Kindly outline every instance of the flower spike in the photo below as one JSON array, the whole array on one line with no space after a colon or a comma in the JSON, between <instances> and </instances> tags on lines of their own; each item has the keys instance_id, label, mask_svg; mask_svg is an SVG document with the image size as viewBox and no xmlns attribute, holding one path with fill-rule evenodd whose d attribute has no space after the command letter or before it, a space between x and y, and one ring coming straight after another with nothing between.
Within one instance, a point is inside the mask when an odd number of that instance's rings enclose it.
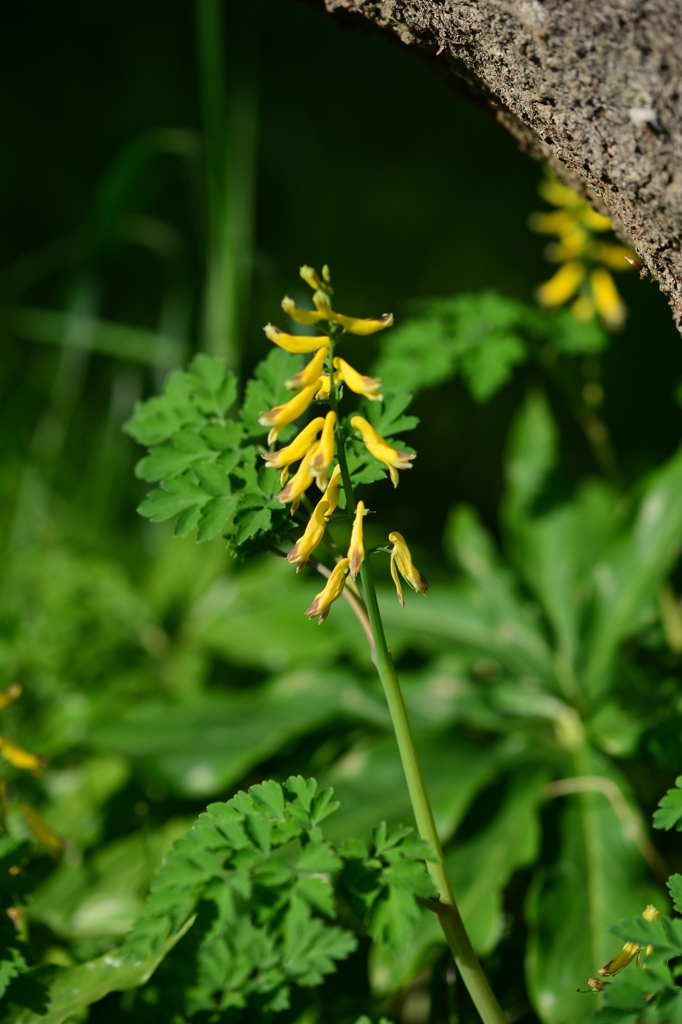
<instances>
[{"instance_id":1,"label":"flower spike","mask_svg":"<svg viewBox=\"0 0 682 1024\"><path fill-rule=\"evenodd\" d=\"M378 460L386 464L394 487L398 486L399 479L397 470L412 469L411 463L417 455L403 452L391 446L371 425L367 420L360 416L353 416L350 424L361 433L363 441L371 454Z\"/></svg>"},{"instance_id":2,"label":"flower spike","mask_svg":"<svg viewBox=\"0 0 682 1024\"><path fill-rule=\"evenodd\" d=\"M362 567L365 556L365 552L363 538L363 520L365 509L364 502L359 501L356 506L356 511L348 554L350 575L354 581Z\"/></svg>"},{"instance_id":3,"label":"flower spike","mask_svg":"<svg viewBox=\"0 0 682 1024\"><path fill-rule=\"evenodd\" d=\"M313 512L302 537L297 540L294 546L287 556L288 561L297 566L297 572L306 565L309 557L322 540L327 524L326 513L327 515L330 503L323 497L318 503Z\"/></svg>"},{"instance_id":4,"label":"flower spike","mask_svg":"<svg viewBox=\"0 0 682 1024\"><path fill-rule=\"evenodd\" d=\"M327 521L337 507L342 485L342 476L340 466L337 464L334 469L330 480L324 492L323 497L328 501L329 505L327 513Z\"/></svg>"},{"instance_id":5,"label":"flower spike","mask_svg":"<svg viewBox=\"0 0 682 1024\"><path fill-rule=\"evenodd\" d=\"M329 351L328 347L322 346L317 352L313 359L305 366L303 370L296 374L285 382L285 387L290 390L298 390L318 383L321 371Z\"/></svg>"},{"instance_id":6,"label":"flower spike","mask_svg":"<svg viewBox=\"0 0 682 1024\"><path fill-rule=\"evenodd\" d=\"M329 337L325 335L315 336L299 336L287 334L279 328L269 323L263 329L268 339L286 351L295 354L306 354L317 351L320 347L329 345Z\"/></svg>"},{"instance_id":7,"label":"flower spike","mask_svg":"<svg viewBox=\"0 0 682 1024\"><path fill-rule=\"evenodd\" d=\"M311 474L315 477L318 488L324 491L329 473L329 469L333 460L335 451L334 432L336 421L336 414L333 410L326 415L319 443L315 454L311 462L310 469Z\"/></svg>"},{"instance_id":8,"label":"flower spike","mask_svg":"<svg viewBox=\"0 0 682 1024\"><path fill-rule=\"evenodd\" d=\"M338 372L338 376L354 393L362 395L370 401L383 401L383 396L380 392L381 384L381 379L362 375L343 359L338 357L333 359L333 364ZM338 383L336 372L333 379Z\"/></svg>"},{"instance_id":9,"label":"flower spike","mask_svg":"<svg viewBox=\"0 0 682 1024\"><path fill-rule=\"evenodd\" d=\"M431 586L419 571L414 567L409 549L402 535L395 531L389 534L389 541L394 545L391 554L390 568L392 577L396 587L398 599L404 609L404 602L399 573L416 593L425 595L427 591Z\"/></svg>"},{"instance_id":10,"label":"flower spike","mask_svg":"<svg viewBox=\"0 0 682 1024\"><path fill-rule=\"evenodd\" d=\"M304 310L296 306L295 301L286 295L282 300L281 305L282 309L296 322L307 325L312 325L317 323L323 316L317 311Z\"/></svg>"},{"instance_id":11,"label":"flower spike","mask_svg":"<svg viewBox=\"0 0 682 1024\"><path fill-rule=\"evenodd\" d=\"M312 401L319 387L319 380L312 385L299 391L297 395L287 402L268 411L260 413L258 422L262 425L271 427L268 436L268 444L274 443L282 429L287 425L291 423L304 413Z\"/></svg>"},{"instance_id":12,"label":"flower spike","mask_svg":"<svg viewBox=\"0 0 682 1024\"><path fill-rule=\"evenodd\" d=\"M325 421L321 416L312 420L296 437L289 445L274 452L263 453L262 457L266 462L269 468L282 469L281 483L283 487L288 476L288 467L303 457L314 442Z\"/></svg>"},{"instance_id":13,"label":"flower spike","mask_svg":"<svg viewBox=\"0 0 682 1024\"><path fill-rule=\"evenodd\" d=\"M340 597L344 590L346 573L349 566L349 558L344 558L339 561L333 569L325 587L321 592L317 594L313 602L305 614L311 619L318 615L318 626L327 618L332 603Z\"/></svg>"},{"instance_id":14,"label":"flower spike","mask_svg":"<svg viewBox=\"0 0 682 1024\"><path fill-rule=\"evenodd\" d=\"M312 482L313 478L310 472L310 464L320 442L316 442L309 449L300 464L296 473L282 491L277 495L277 499L284 504L291 503L291 515L295 513L299 507L302 495Z\"/></svg>"}]
</instances>

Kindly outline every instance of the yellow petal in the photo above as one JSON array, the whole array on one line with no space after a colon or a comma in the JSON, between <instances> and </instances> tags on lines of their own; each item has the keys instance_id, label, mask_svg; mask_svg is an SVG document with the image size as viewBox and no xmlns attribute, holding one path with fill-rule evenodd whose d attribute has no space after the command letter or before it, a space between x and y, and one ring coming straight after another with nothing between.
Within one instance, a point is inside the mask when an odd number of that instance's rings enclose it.
<instances>
[{"instance_id":1,"label":"yellow petal","mask_svg":"<svg viewBox=\"0 0 682 1024\"><path fill-rule=\"evenodd\" d=\"M319 312L304 310L296 306L295 301L286 295L281 302L282 308L292 319L301 324L310 325L316 324L322 318Z\"/></svg>"},{"instance_id":2,"label":"yellow petal","mask_svg":"<svg viewBox=\"0 0 682 1024\"><path fill-rule=\"evenodd\" d=\"M559 182L553 174L540 183L538 187L538 191L542 198L552 205L569 209L574 209L581 206L585 201L572 189Z\"/></svg>"},{"instance_id":3,"label":"yellow petal","mask_svg":"<svg viewBox=\"0 0 682 1024\"><path fill-rule=\"evenodd\" d=\"M342 595L345 584L345 577L349 564L348 558L343 558L336 564L323 590L317 594L313 602L305 614L311 619L318 615L318 625L322 623L328 615L331 604Z\"/></svg>"},{"instance_id":4,"label":"yellow petal","mask_svg":"<svg viewBox=\"0 0 682 1024\"><path fill-rule=\"evenodd\" d=\"M574 216L567 210L557 210L546 213L534 213L530 215L528 222L530 229L536 233L549 234L560 234L575 224Z\"/></svg>"},{"instance_id":5,"label":"yellow petal","mask_svg":"<svg viewBox=\"0 0 682 1024\"><path fill-rule=\"evenodd\" d=\"M319 401L325 401L329 399L330 395L330 379L328 373L321 373L320 378L320 384L321 386L314 398Z\"/></svg>"},{"instance_id":6,"label":"yellow petal","mask_svg":"<svg viewBox=\"0 0 682 1024\"><path fill-rule=\"evenodd\" d=\"M297 565L297 572L306 565L309 557L322 540L326 528L329 505L328 501L323 497L317 504L304 532L287 556L288 562Z\"/></svg>"},{"instance_id":7,"label":"yellow petal","mask_svg":"<svg viewBox=\"0 0 682 1024\"><path fill-rule=\"evenodd\" d=\"M5 737L0 735L0 754L11 764L18 769L34 772L39 771L43 765L43 759L25 750Z\"/></svg>"},{"instance_id":8,"label":"yellow petal","mask_svg":"<svg viewBox=\"0 0 682 1024\"><path fill-rule=\"evenodd\" d=\"M391 555L392 567L394 562L401 575L416 593L424 595L431 586L413 564L411 554L403 536L395 530L389 534L389 540L394 546Z\"/></svg>"},{"instance_id":9,"label":"yellow petal","mask_svg":"<svg viewBox=\"0 0 682 1024\"><path fill-rule=\"evenodd\" d=\"M356 506L355 516L348 553L349 567L351 577L354 581L362 567L365 556L365 552L363 538L363 520L365 509L364 502L359 501Z\"/></svg>"},{"instance_id":10,"label":"yellow petal","mask_svg":"<svg viewBox=\"0 0 682 1024\"><path fill-rule=\"evenodd\" d=\"M302 495L312 482L313 478L310 472L310 463L316 451L319 442L315 442L308 451L301 462L296 474L291 479L286 486L277 496L278 500L284 504L292 503L292 514L298 507Z\"/></svg>"},{"instance_id":11,"label":"yellow petal","mask_svg":"<svg viewBox=\"0 0 682 1024\"><path fill-rule=\"evenodd\" d=\"M351 365L341 358L337 357L333 362L334 366L339 372L341 380L354 392L362 395L371 401L383 401L383 396L380 392L381 382L380 378L374 378L362 375L351 366Z\"/></svg>"},{"instance_id":12,"label":"yellow petal","mask_svg":"<svg viewBox=\"0 0 682 1024\"><path fill-rule=\"evenodd\" d=\"M300 336L287 334L272 324L268 324L264 327L264 331L269 340L288 352L295 354L306 354L317 351L321 346L328 346L329 342L329 337L324 335L311 337L307 336Z\"/></svg>"},{"instance_id":13,"label":"yellow petal","mask_svg":"<svg viewBox=\"0 0 682 1024\"><path fill-rule=\"evenodd\" d=\"M616 974L629 964L639 952L640 948L638 944L631 942L626 942L619 954L612 958L607 965L597 970L601 977L607 976L612 976Z\"/></svg>"},{"instance_id":14,"label":"yellow petal","mask_svg":"<svg viewBox=\"0 0 682 1024\"><path fill-rule=\"evenodd\" d=\"M557 308L572 298L585 276L585 267L580 261L575 260L564 263L551 279L539 286L535 294L540 305L549 308Z\"/></svg>"},{"instance_id":15,"label":"yellow petal","mask_svg":"<svg viewBox=\"0 0 682 1024\"><path fill-rule=\"evenodd\" d=\"M623 326L626 316L626 307L618 292L610 273L601 267L592 271L590 279L593 300L598 313L605 325L611 330L618 330Z\"/></svg>"},{"instance_id":16,"label":"yellow petal","mask_svg":"<svg viewBox=\"0 0 682 1024\"><path fill-rule=\"evenodd\" d=\"M627 247L606 242L597 242L595 245L595 255L598 260L610 269L617 272L622 272L632 270L632 264L628 261L636 259L636 253L631 249Z\"/></svg>"},{"instance_id":17,"label":"yellow petal","mask_svg":"<svg viewBox=\"0 0 682 1024\"><path fill-rule=\"evenodd\" d=\"M581 218L587 227L596 232L600 232L607 231L612 229L612 223L609 217L599 213L586 203L584 208L580 214Z\"/></svg>"},{"instance_id":18,"label":"yellow petal","mask_svg":"<svg viewBox=\"0 0 682 1024\"><path fill-rule=\"evenodd\" d=\"M411 463L416 456L399 450L391 446L371 425L367 420L360 416L353 416L350 424L361 433L363 441L369 452L379 461L383 462L387 466L394 487L397 487L399 480L397 470L412 469Z\"/></svg>"},{"instance_id":19,"label":"yellow petal","mask_svg":"<svg viewBox=\"0 0 682 1024\"><path fill-rule=\"evenodd\" d=\"M299 276L314 290L323 289L324 285L313 268L309 266L305 265L299 268Z\"/></svg>"},{"instance_id":20,"label":"yellow petal","mask_svg":"<svg viewBox=\"0 0 682 1024\"><path fill-rule=\"evenodd\" d=\"M285 387L290 390L298 390L313 385L317 386L322 368L330 350L325 346L320 348L311 361L305 366L303 370L296 374L285 382Z\"/></svg>"},{"instance_id":21,"label":"yellow petal","mask_svg":"<svg viewBox=\"0 0 682 1024\"><path fill-rule=\"evenodd\" d=\"M268 463L269 468L283 469L302 458L314 442L324 423L324 418L320 416L314 419L304 427L289 445L274 452L262 454L262 458Z\"/></svg>"},{"instance_id":22,"label":"yellow petal","mask_svg":"<svg viewBox=\"0 0 682 1024\"><path fill-rule=\"evenodd\" d=\"M395 563L395 559L391 556L390 563L390 570L396 589L399 602L403 609L405 605L400 578Z\"/></svg>"},{"instance_id":23,"label":"yellow petal","mask_svg":"<svg viewBox=\"0 0 682 1024\"><path fill-rule=\"evenodd\" d=\"M327 500L329 504L327 515L327 520L336 509L338 504L340 492L342 485L342 478L340 466L337 464L334 469L330 480L322 497Z\"/></svg>"},{"instance_id":24,"label":"yellow petal","mask_svg":"<svg viewBox=\"0 0 682 1024\"><path fill-rule=\"evenodd\" d=\"M261 412L259 419L260 425L272 427L268 435L268 444L272 443L284 427L295 420L305 412L312 401L319 386L319 382L315 382L312 386L303 389L289 401L266 412Z\"/></svg>"},{"instance_id":25,"label":"yellow petal","mask_svg":"<svg viewBox=\"0 0 682 1024\"><path fill-rule=\"evenodd\" d=\"M313 296L313 302L321 318L340 325L344 330L357 335L369 335L391 326L394 321L393 314L385 314L380 317L368 318L359 318L346 316L335 311L331 308L327 294L319 289Z\"/></svg>"},{"instance_id":26,"label":"yellow petal","mask_svg":"<svg viewBox=\"0 0 682 1024\"><path fill-rule=\"evenodd\" d=\"M311 462L310 471L315 478L319 489L324 490L329 473L329 469L333 460L335 452L335 440L334 433L336 421L336 414L333 410L326 415L322 432L316 452Z\"/></svg>"},{"instance_id":27,"label":"yellow petal","mask_svg":"<svg viewBox=\"0 0 682 1024\"><path fill-rule=\"evenodd\" d=\"M580 323L587 323L593 320L595 315L595 308L590 298L582 295L575 299L571 306L571 312L574 319Z\"/></svg>"}]
</instances>

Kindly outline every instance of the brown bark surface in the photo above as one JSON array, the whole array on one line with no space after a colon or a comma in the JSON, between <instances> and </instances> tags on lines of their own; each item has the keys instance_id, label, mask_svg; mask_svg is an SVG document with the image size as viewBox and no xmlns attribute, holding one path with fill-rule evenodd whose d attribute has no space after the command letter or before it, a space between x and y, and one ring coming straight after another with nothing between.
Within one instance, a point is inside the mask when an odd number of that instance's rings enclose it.
<instances>
[{"instance_id":1,"label":"brown bark surface","mask_svg":"<svg viewBox=\"0 0 682 1024\"><path fill-rule=\"evenodd\" d=\"M328 13L347 23L377 27L428 58L451 87L489 109L530 154L549 161L560 178L591 198L595 206L612 217L618 236L636 250L642 263L669 297L677 325L682 332L682 78L682 0L323 0Z\"/></svg>"}]
</instances>

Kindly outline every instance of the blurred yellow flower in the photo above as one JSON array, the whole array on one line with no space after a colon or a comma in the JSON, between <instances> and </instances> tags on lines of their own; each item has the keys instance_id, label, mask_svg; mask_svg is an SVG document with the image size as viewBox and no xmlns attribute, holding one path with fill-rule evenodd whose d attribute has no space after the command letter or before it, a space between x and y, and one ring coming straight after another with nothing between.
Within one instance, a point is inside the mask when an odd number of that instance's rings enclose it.
<instances>
[{"instance_id":1,"label":"blurred yellow flower","mask_svg":"<svg viewBox=\"0 0 682 1024\"><path fill-rule=\"evenodd\" d=\"M576 321L584 323L589 322L597 313L608 330L619 330L625 322L626 308L609 271L626 271L631 269L630 261L635 258L635 253L625 246L596 238L598 234L612 230L611 220L596 211L571 189L561 183L550 173L537 189L547 202L559 209L549 212L532 214L528 221L531 230L544 234L557 236L558 240L547 245L545 255L550 261L563 264L552 278L537 288L536 297L541 306L556 309L573 299L571 311Z\"/></svg>"},{"instance_id":2,"label":"blurred yellow flower","mask_svg":"<svg viewBox=\"0 0 682 1024\"><path fill-rule=\"evenodd\" d=\"M365 552L363 538L363 520L365 509L364 502L360 501L356 503L356 509L350 544L348 551L349 569L351 577L354 581L360 571L365 557Z\"/></svg>"},{"instance_id":3,"label":"blurred yellow flower","mask_svg":"<svg viewBox=\"0 0 682 1024\"><path fill-rule=\"evenodd\" d=\"M317 594L313 602L305 614L311 619L318 615L318 626L327 618L331 604L342 595L345 584L345 580L349 565L349 558L343 558L336 564L323 590Z\"/></svg>"},{"instance_id":4,"label":"blurred yellow flower","mask_svg":"<svg viewBox=\"0 0 682 1024\"><path fill-rule=\"evenodd\" d=\"M397 487L399 481L398 470L411 469L411 464L416 456L401 451L391 446L371 425L367 420L360 416L353 416L350 424L361 433L363 441L369 452L378 460L384 463L388 467L393 486Z\"/></svg>"},{"instance_id":5,"label":"blurred yellow flower","mask_svg":"<svg viewBox=\"0 0 682 1024\"><path fill-rule=\"evenodd\" d=\"M318 503L312 514L302 537L297 540L294 546L287 556L288 561L297 566L297 572L306 565L309 557L322 540L327 524L326 516L329 510L329 501L323 497Z\"/></svg>"}]
</instances>

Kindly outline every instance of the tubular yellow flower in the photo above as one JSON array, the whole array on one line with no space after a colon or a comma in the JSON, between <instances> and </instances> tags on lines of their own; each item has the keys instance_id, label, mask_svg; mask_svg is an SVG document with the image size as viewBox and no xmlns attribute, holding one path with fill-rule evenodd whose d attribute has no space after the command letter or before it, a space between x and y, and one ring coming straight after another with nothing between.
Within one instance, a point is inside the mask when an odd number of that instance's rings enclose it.
<instances>
[{"instance_id":1,"label":"tubular yellow flower","mask_svg":"<svg viewBox=\"0 0 682 1024\"><path fill-rule=\"evenodd\" d=\"M538 188L539 194L551 205L570 209L574 209L582 205L584 201L574 190L562 184L552 175L541 182Z\"/></svg>"},{"instance_id":2,"label":"tubular yellow flower","mask_svg":"<svg viewBox=\"0 0 682 1024\"><path fill-rule=\"evenodd\" d=\"M363 540L363 520L365 508L364 502L359 501L356 506L356 511L355 516L348 553L349 567L351 577L354 581L361 569L365 558L365 552Z\"/></svg>"},{"instance_id":3,"label":"tubular yellow flower","mask_svg":"<svg viewBox=\"0 0 682 1024\"><path fill-rule=\"evenodd\" d=\"M306 565L309 557L322 540L327 524L326 516L329 509L329 502L323 497L317 504L302 536L297 541L287 557L288 561L297 566L297 572Z\"/></svg>"},{"instance_id":4,"label":"tubular yellow flower","mask_svg":"<svg viewBox=\"0 0 682 1024\"><path fill-rule=\"evenodd\" d=\"M314 311L304 310L296 306L295 301L286 295L282 300L281 305L282 309L296 322L307 325L317 324L319 320L323 318L319 311Z\"/></svg>"},{"instance_id":5,"label":"tubular yellow flower","mask_svg":"<svg viewBox=\"0 0 682 1024\"><path fill-rule=\"evenodd\" d=\"M597 242L595 245L595 255L598 260L611 270L618 272L629 271L631 267L627 261L636 258L636 253L631 249L627 247L606 242Z\"/></svg>"},{"instance_id":6,"label":"tubular yellow flower","mask_svg":"<svg viewBox=\"0 0 682 1024\"><path fill-rule=\"evenodd\" d=\"M602 976L612 976L616 974L630 963L640 952L640 947L637 943L631 942L626 942L619 954L612 958L605 967L598 969L598 974ZM658 918L659 912L654 906L650 904L644 910L642 915L646 921L653 921ZM649 944L646 949L647 955L651 953L654 948Z\"/></svg>"},{"instance_id":7,"label":"tubular yellow flower","mask_svg":"<svg viewBox=\"0 0 682 1024\"><path fill-rule=\"evenodd\" d=\"M306 354L317 351L320 347L329 345L329 337L325 335L315 336L298 336L287 334L279 328L269 323L263 329L269 340L288 352L295 354Z\"/></svg>"},{"instance_id":8,"label":"tubular yellow flower","mask_svg":"<svg viewBox=\"0 0 682 1024\"><path fill-rule=\"evenodd\" d=\"M617 290L614 282L609 271L602 268L597 268L591 272L590 280L593 300L598 313L607 327L612 330L618 330L623 326L626 315L626 307Z\"/></svg>"},{"instance_id":9,"label":"tubular yellow flower","mask_svg":"<svg viewBox=\"0 0 682 1024\"><path fill-rule=\"evenodd\" d=\"M330 396L330 390L329 373L321 373L319 381L320 385L320 390L316 393L315 398L317 400L328 400Z\"/></svg>"},{"instance_id":10,"label":"tubular yellow flower","mask_svg":"<svg viewBox=\"0 0 682 1024\"><path fill-rule=\"evenodd\" d=\"M297 390L314 385L317 387L321 371L329 351L328 347L322 346L313 358L303 369L285 382L285 387L290 390Z\"/></svg>"},{"instance_id":11,"label":"tubular yellow flower","mask_svg":"<svg viewBox=\"0 0 682 1024\"><path fill-rule=\"evenodd\" d=\"M362 395L371 401L383 401L383 396L380 392L381 384L381 379L362 375L343 359L338 357L333 360L334 367L338 370L340 379L354 392ZM335 373L335 383L337 376Z\"/></svg>"},{"instance_id":12,"label":"tubular yellow flower","mask_svg":"<svg viewBox=\"0 0 682 1024\"><path fill-rule=\"evenodd\" d=\"M585 266L579 261L573 260L563 264L551 278L536 289L536 296L538 301L543 307L555 308L560 306L567 301L574 295L585 276Z\"/></svg>"},{"instance_id":13,"label":"tubular yellow flower","mask_svg":"<svg viewBox=\"0 0 682 1024\"><path fill-rule=\"evenodd\" d=\"M586 205L580 216L587 227L596 232L604 232L612 229L612 224L610 218L599 213L587 204Z\"/></svg>"},{"instance_id":14,"label":"tubular yellow flower","mask_svg":"<svg viewBox=\"0 0 682 1024\"><path fill-rule=\"evenodd\" d=\"M324 418L320 416L312 420L296 437L289 445L275 452L262 454L262 458L267 462L269 468L282 469L281 482L283 486L288 476L288 467L303 457L315 440L324 423Z\"/></svg>"},{"instance_id":15,"label":"tubular yellow flower","mask_svg":"<svg viewBox=\"0 0 682 1024\"><path fill-rule=\"evenodd\" d=\"M340 492L342 485L341 467L337 464L333 470L331 478L322 497L327 500L329 504L327 515L327 520L336 509L338 504Z\"/></svg>"},{"instance_id":16,"label":"tubular yellow flower","mask_svg":"<svg viewBox=\"0 0 682 1024\"><path fill-rule=\"evenodd\" d=\"M301 497L313 481L313 478L310 472L310 463L317 449L318 441L311 446L301 462L298 470L283 490L277 495L277 499L284 504L291 503L291 514L293 515L300 505Z\"/></svg>"},{"instance_id":17,"label":"tubular yellow flower","mask_svg":"<svg viewBox=\"0 0 682 1024\"><path fill-rule=\"evenodd\" d=\"M260 412L259 423L264 426L271 426L268 436L268 445L276 440L283 427L291 423L304 413L312 401L319 386L319 381L308 387L303 389L289 401L266 412Z\"/></svg>"},{"instance_id":18,"label":"tubular yellow flower","mask_svg":"<svg viewBox=\"0 0 682 1024\"><path fill-rule=\"evenodd\" d=\"M11 764L18 769L34 772L39 771L43 764L43 760L39 757L25 750L5 737L0 735L0 754Z\"/></svg>"},{"instance_id":19,"label":"tubular yellow flower","mask_svg":"<svg viewBox=\"0 0 682 1024\"><path fill-rule=\"evenodd\" d=\"M430 586L428 582L413 564L409 549L402 535L394 531L389 534L389 541L394 545L391 554L391 574L396 587L398 599L404 609L404 602L400 580L398 572L416 593L425 595Z\"/></svg>"},{"instance_id":20,"label":"tubular yellow flower","mask_svg":"<svg viewBox=\"0 0 682 1024\"><path fill-rule=\"evenodd\" d=\"M380 317L368 318L360 318L350 317L336 312L330 307L328 295L323 290L318 290L313 295L313 301L320 318L325 319L338 324L350 333L366 336L391 326L394 321L393 314L384 314Z\"/></svg>"},{"instance_id":21,"label":"tubular yellow flower","mask_svg":"<svg viewBox=\"0 0 682 1024\"><path fill-rule=\"evenodd\" d=\"M305 614L311 619L318 615L318 626L327 618L331 604L341 596L345 585L345 578L349 563L349 558L344 558L339 561L333 569L325 587L321 592L317 594L313 602Z\"/></svg>"},{"instance_id":22,"label":"tubular yellow flower","mask_svg":"<svg viewBox=\"0 0 682 1024\"><path fill-rule=\"evenodd\" d=\"M333 295L333 290L330 284L331 276L327 264L322 269L322 280L317 274L314 268L305 265L299 268L300 277L314 290L322 290Z\"/></svg>"},{"instance_id":23,"label":"tubular yellow flower","mask_svg":"<svg viewBox=\"0 0 682 1024\"><path fill-rule=\"evenodd\" d=\"M335 448L334 432L336 421L336 415L335 411L329 411L325 418L321 436L314 456L311 462L310 471L316 481L317 486L320 490L324 490L329 476L329 469L334 458Z\"/></svg>"},{"instance_id":24,"label":"tubular yellow flower","mask_svg":"<svg viewBox=\"0 0 682 1024\"><path fill-rule=\"evenodd\" d=\"M371 454L379 461L383 462L388 468L393 486L397 488L399 480L397 470L412 469L411 463L417 455L403 452L390 446L383 437L377 433L367 420L360 416L353 416L350 424L361 433L363 441Z\"/></svg>"}]
</instances>

